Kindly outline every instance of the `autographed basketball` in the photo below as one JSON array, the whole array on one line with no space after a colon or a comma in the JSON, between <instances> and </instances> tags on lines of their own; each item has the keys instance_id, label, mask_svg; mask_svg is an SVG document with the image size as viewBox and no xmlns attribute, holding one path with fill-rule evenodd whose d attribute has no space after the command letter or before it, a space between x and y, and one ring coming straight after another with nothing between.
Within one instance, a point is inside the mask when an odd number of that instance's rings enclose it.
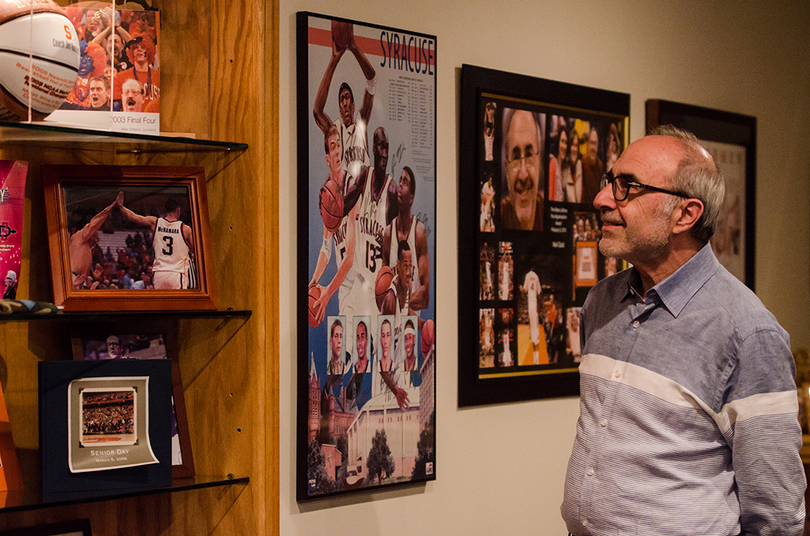
<instances>
[{"instance_id":1,"label":"autographed basketball","mask_svg":"<svg viewBox=\"0 0 810 536\"><path fill-rule=\"evenodd\" d=\"M376 300L378 308L382 314L393 314L396 303L396 293L391 285L394 276L393 271L390 267L384 265L380 270L376 278L375 287Z\"/></svg>"},{"instance_id":2,"label":"autographed basketball","mask_svg":"<svg viewBox=\"0 0 810 536\"><path fill-rule=\"evenodd\" d=\"M353 25L349 23L334 20L331 22L332 34L332 38L336 48L339 50L347 49L353 37Z\"/></svg>"},{"instance_id":3,"label":"autographed basketball","mask_svg":"<svg viewBox=\"0 0 810 536\"><path fill-rule=\"evenodd\" d=\"M309 287L308 296L308 322L311 327L317 327L319 323L316 318L315 305L317 301L321 296L321 289L318 285L313 285Z\"/></svg>"},{"instance_id":4,"label":"autographed basketball","mask_svg":"<svg viewBox=\"0 0 810 536\"><path fill-rule=\"evenodd\" d=\"M326 182L321 188L319 202L320 210L324 225L330 232L336 231L343 217L343 199L336 182L330 178Z\"/></svg>"},{"instance_id":5,"label":"autographed basketball","mask_svg":"<svg viewBox=\"0 0 810 536\"><path fill-rule=\"evenodd\" d=\"M63 9L51 0L17 0L13 2L0 2L0 119L7 120L28 119L29 103L33 120L41 120L60 106L73 88L78 74L81 52L75 28ZM29 69L34 73L29 84Z\"/></svg>"},{"instance_id":6,"label":"autographed basketball","mask_svg":"<svg viewBox=\"0 0 810 536\"><path fill-rule=\"evenodd\" d=\"M435 325L433 319L428 319L424 324L421 331L421 339L420 344L423 355L428 354L432 347L434 343L435 329Z\"/></svg>"}]
</instances>

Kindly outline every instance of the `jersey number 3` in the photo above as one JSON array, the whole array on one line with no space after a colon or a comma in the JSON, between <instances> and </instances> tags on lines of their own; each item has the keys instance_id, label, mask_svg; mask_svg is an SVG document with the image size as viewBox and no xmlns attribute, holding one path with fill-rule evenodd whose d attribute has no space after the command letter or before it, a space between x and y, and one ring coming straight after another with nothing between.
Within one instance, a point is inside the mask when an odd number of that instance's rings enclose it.
<instances>
[{"instance_id":1,"label":"jersey number 3","mask_svg":"<svg viewBox=\"0 0 810 536\"><path fill-rule=\"evenodd\" d=\"M171 256L173 252L173 237L171 236L164 235L162 238L164 242L164 246L162 249L162 254L166 256Z\"/></svg>"}]
</instances>

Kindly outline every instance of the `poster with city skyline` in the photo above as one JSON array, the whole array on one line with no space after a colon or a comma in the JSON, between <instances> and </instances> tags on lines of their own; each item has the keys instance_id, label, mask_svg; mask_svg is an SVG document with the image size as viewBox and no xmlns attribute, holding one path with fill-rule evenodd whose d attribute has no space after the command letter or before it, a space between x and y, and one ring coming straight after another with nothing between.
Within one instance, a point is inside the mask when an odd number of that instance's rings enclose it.
<instances>
[{"instance_id":1,"label":"poster with city skyline","mask_svg":"<svg viewBox=\"0 0 810 536\"><path fill-rule=\"evenodd\" d=\"M297 500L305 500L435 479L435 386L436 78L436 38L425 34L303 12L297 14L298 148L298 449Z\"/></svg>"}]
</instances>

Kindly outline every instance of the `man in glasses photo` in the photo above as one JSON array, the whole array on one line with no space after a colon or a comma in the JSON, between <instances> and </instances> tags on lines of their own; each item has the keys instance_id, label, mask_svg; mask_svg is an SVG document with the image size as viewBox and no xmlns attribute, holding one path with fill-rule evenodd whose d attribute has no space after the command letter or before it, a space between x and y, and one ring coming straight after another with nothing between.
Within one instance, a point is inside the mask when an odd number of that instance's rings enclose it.
<instances>
[{"instance_id":1,"label":"man in glasses photo","mask_svg":"<svg viewBox=\"0 0 810 536\"><path fill-rule=\"evenodd\" d=\"M542 138L541 126L543 119L536 114L525 110L514 110L506 109L504 115L504 160L508 190L508 194L501 202L501 222L504 229L533 230L543 230L543 191L541 158Z\"/></svg>"},{"instance_id":2,"label":"man in glasses photo","mask_svg":"<svg viewBox=\"0 0 810 536\"><path fill-rule=\"evenodd\" d=\"M725 193L724 178L709 155L691 134L668 125L630 145L603 179L593 204L600 211L603 227L599 248L604 256L623 258L634 266L596 284L589 293L581 313L580 417L567 473L562 513L571 534L709 534L723 536L743 534L801 534L805 515L805 476L799 452L802 440L789 336L751 290L720 265L708 243L715 229Z\"/></svg>"}]
</instances>

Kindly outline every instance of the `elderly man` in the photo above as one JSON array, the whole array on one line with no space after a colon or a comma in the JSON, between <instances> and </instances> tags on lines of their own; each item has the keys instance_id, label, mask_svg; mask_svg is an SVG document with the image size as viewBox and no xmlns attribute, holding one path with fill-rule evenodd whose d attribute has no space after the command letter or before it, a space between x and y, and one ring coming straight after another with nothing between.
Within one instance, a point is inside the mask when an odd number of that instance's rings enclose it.
<instances>
[{"instance_id":1,"label":"elderly man","mask_svg":"<svg viewBox=\"0 0 810 536\"><path fill-rule=\"evenodd\" d=\"M505 161L508 191L508 196L501 201L501 223L505 229L533 230L543 230L543 210L542 183L540 185L542 136L538 121L534 113L524 110L509 110L505 115L504 125L505 139Z\"/></svg>"},{"instance_id":2,"label":"elderly man","mask_svg":"<svg viewBox=\"0 0 810 536\"><path fill-rule=\"evenodd\" d=\"M724 179L710 156L691 134L668 126L631 144L604 178L593 205L600 210L603 224L600 250L604 255L628 260L634 267L599 282L589 293L581 315L582 350L580 420L567 474L562 512L569 531L576 535L639 534L800 535L803 527L805 478L799 451L802 441L789 336L754 294L717 262L708 242L715 228L724 194Z\"/></svg>"}]
</instances>

